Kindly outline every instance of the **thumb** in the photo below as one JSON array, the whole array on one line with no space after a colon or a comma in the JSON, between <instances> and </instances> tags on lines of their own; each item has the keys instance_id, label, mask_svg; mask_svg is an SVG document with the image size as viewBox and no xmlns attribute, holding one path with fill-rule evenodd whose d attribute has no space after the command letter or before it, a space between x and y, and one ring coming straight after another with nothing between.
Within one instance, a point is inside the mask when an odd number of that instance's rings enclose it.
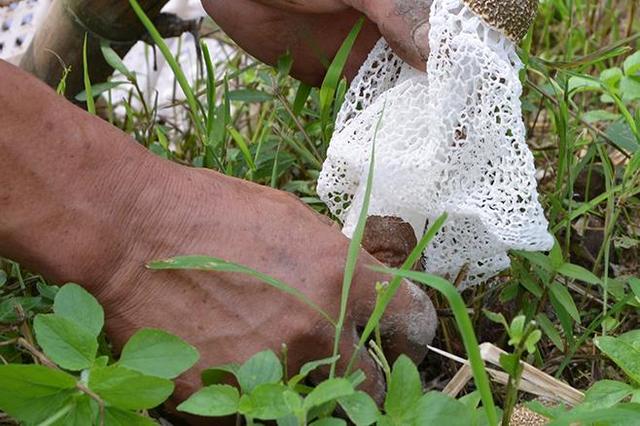
<instances>
[{"instance_id":1,"label":"thumb","mask_svg":"<svg viewBox=\"0 0 640 426\"><path fill-rule=\"evenodd\" d=\"M430 28L429 23L430 10L433 0L346 0L353 7L366 14L371 20L377 24L383 36L394 50L403 60L419 70L425 70L429 51L428 37Z\"/></svg>"}]
</instances>

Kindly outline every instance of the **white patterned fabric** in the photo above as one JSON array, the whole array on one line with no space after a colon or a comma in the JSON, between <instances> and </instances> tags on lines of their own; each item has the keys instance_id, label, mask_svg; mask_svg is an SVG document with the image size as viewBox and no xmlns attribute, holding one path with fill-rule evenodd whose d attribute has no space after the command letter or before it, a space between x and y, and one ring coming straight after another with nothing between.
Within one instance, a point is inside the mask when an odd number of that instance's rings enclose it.
<instances>
[{"instance_id":1,"label":"white patterned fabric","mask_svg":"<svg viewBox=\"0 0 640 426\"><path fill-rule=\"evenodd\" d=\"M337 120L335 131L318 184L318 192L333 213L343 221L345 235L352 236L362 205L373 143L375 138L375 158L372 194L368 215L400 217L412 225L418 237L422 236L426 227L445 211L450 219L425 252L424 263L426 271L453 279L466 263L471 269L463 287L483 281L509 266L508 250L548 250L554 245L538 197L533 156L526 145L520 98L522 90L519 75L522 65L516 54L514 43L472 12L461 0L434 0L431 11L429 42L431 50L425 74L402 62L382 39L376 45L351 86Z\"/></svg>"},{"instance_id":2,"label":"white patterned fabric","mask_svg":"<svg viewBox=\"0 0 640 426\"><path fill-rule=\"evenodd\" d=\"M4 59L12 63L17 64L29 45L32 39L38 24L43 19L52 0L36 0L6 1L0 1L0 59Z\"/></svg>"}]
</instances>

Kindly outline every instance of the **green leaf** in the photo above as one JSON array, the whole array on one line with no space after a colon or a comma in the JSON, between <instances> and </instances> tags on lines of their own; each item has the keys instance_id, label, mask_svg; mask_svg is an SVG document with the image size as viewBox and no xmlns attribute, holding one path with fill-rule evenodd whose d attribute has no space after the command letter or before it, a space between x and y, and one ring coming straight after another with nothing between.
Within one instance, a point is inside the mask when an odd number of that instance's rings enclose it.
<instances>
[{"instance_id":1,"label":"green leaf","mask_svg":"<svg viewBox=\"0 0 640 426\"><path fill-rule=\"evenodd\" d=\"M504 370L507 373L512 377L518 376L520 367L518 356L515 354L500 354L499 361L500 365Z\"/></svg>"},{"instance_id":2,"label":"green leaf","mask_svg":"<svg viewBox=\"0 0 640 426\"><path fill-rule=\"evenodd\" d=\"M157 423L149 418L141 416L132 412L125 411L112 407L105 407L105 426L157 426Z\"/></svg>"},{"instance_id":3,"label":"green leaf","mask_svg":"<svg viewBox=\"0 0 640 426\"><path fill-rule=\"evenodd\" d=\"M528 260L531 264L539 266L543 269L548 272L553 272L554 268L549 258L543 254L538 252L514 251L517 255Z\"/></svg>"},{"instance_id":4,"label":"green leaf","mask_svg":"<svg viewBox=\"0 0 640 426\"><path fill-rule=\"evenodd\" d=\"M90 372L88 384L89 388L110 404L120 409L131 410L149 409L157 406L163 402L173 393L174 385L170 380L144 375L138 372L116 365L105 367L94 367Z\"/></svg>"},{"instance_id":5,"label":"green leaf","mask_svg":"<svg viewBox=\"0 0 640 426\"><path fill-rule=\"evenodd\" d=\"M616 84L622 79L623 75L622 69L618 67L614 67L605 70L601 72L600 76L600 80L607 85L614 88Z\"/></svg>"},{"instance_id":6,"label":"green leaf","mask_svg":"<svg viewBox=\"0 0 640 426\"><path fill-rule=\"evenodd\" d=\"M87 110L90 114L95 115L96 111L93 94L92 93L92 85L90 79L90 72L88 66L88 56L87 51L88 35L86 32L84 36L83 49L83 74L84 86L86 94L86 98Z\"/></svg>"},{"instance_id":7,"label":"green leaf","mask_svg":"<svg viewBox=\"0 0 640 426\"><path fill-rule=\"evenodd\" d=\"M238 390L232 386L226 385L212 385L204 388L195 393L187 400L179 405L176 410L201 416L220 417L235 414L238 410L240 398Z\"/></svg>"},{"instance_id":8,"label":"green leaf","mask_svg":"<svg viewBox=\"0 0 640 426\"><path fill-rule=\"evenodd\" d=\"M413 362L405 355L401 355L393 365L391 375L384 407L387 414L399 422L406 414L412 405L423 396L421 380L417 369Z\"/></svg>"},{"instance_id":9,"label":"green leaf","mask_svg":"<svg viewBox=\"0 0 640 426\"><path fill-rule=\"evenodd\" d=\"M94 99L106 92L120 86L125 85L130 83L126 81L110 81L108 82L99 83L91 85L91 94ZM75 96L75 100L82 102L88 102L87 91L85 90L80 92Z\"/></svg>"},{"instance_id":10,"label":"green leaf","mask_svg":"<svg viewBox=\"0 0 640 426\"><path fill-rule=\"evenodd\" d=\"M319 95L321 119L321 122L327 123L330 116L331 106L335 98L335 94L351 51L362 28L365 20L360 18L354 27L346 38L336 54L326 74L320 89Z\"/></svg>"},{"instance_id":11,"label":"green leaf","mask_svg":"<svg viewBox=\"0 0 640 426\"><path fill-rule=\"evenodd\" d=\"M59 420L53 423L53 426L85 426L89 424L94 425L98 414L98 408L96 402L91 400L89 396L83 394L81 395L77 395L68 402L67 406L63 406L61 410L68 408L69 411L64 414Z\"/></svg>"},{"instance_id":12,"label":"green leaf","mask_svg":"<svg viewBox=\"0 0 640 426\"><path fill-rule=\"evenodd\" d=\"M509 326L503 314L501 313L496 313L483 309L483 312L486 317L491 321L495 323L500 324L504 326L505 330L509 330Z\"/></svg>"},{"instance_id":13,"label":"green leaf","mask_svg":"<svg viewBox=\"0 0 640 426\"><path fill-rule=\"evenodd\" d=\"M564 351L564 343L558 331L555 326L544 313L540 313L536 316L536 320L540 326L542 330L549 338L552 342L559 350Z\"/></svg>"},{"instance_id":14,"label":"green leaf","mask_svg":"<svg viewBox=\"0 0 640 426\"><path fill-rule=\"evenodd\" d=\"M5 271L4 270L0 270L0 287L2 287L7 281L7 275Z\"/></svg>"},{"instance_id":15,"label":"green leaf","mask_svg":"<svg viewBox=\"0 0 640 426\"><path fill-rule=\"evenodd\" d=\"M275 98L270 94L263 91L252 89L240 89L238 90L233 90L228 92L228 100L246 103L259 103L271 101Z\"/></svg>"},{"instance_id":16,"label":"green leaf","mask_svg":"<svg viewBox=\"0 0 640 426\"><path fill-rule=\"evenodd\" d=\"M336 356L314 361L308 362L303 365L300 370L300 373L294 376L289 380L288 385L291 387L295 387L299 382L303 380L313 371L323 366L331 365L333 363L337 361L341 356L337 355Z\"/></svg>"},{"instance_id":17,"label":"green leaf","mask_svg":"<svg viewBox=\"0 0 640 426\"><path fill-rule=\"evenodd\" d=\"M636 75L640 70L640 51L638 51L626 58L623 66L625 75L630 76Z\"/></svg>"},{"instance_id":18,"label":"green leaf","mask_svg":"<svg viewBox=\"0 0 640 426\"><path fill-rule=\"evenodd\" d=\"M429 392L421 397L410 409L410 415L409 420L406 424L417 426L432 425L463 426L473 425L474 410L458 401L440 392Z\"/></svg>"},{"instance_id":19,"label":"green leaf","mask_svg":"<svg viewBox=\"0 0 640 426\"><path fill-rule=\"evenodd\" d=\"M640 330L636 330L617 337L604 336L593 339L597 347L617 364L629 377L637 383L640 383Z\"/></svg>"},{"instance_id":20,"label":"green leaf","mask_svg":"<svg viewBox=\"0 0 640 426\"><path fill-rule=\"evenodd\" d=\"M623 101L628 102L634 101L640 98L640 79L637 77L630 77L628 76L623 78L620 84L620 89L622 96Z\"/></svg>"},{"instance_id":21,"label":"green leaf","mask_svg":"<svg viewBox=\"0 0 640 426\"><path fill-rule=\"evenodd\" d=\"M304 408L307 412L312 408L317 407L328 402L337 400L340 398L353 394L354 390L352 384L347 379L341 378L336 378L327 380L321 383L307 395L304 401Z\"/></svg>"},{"instance_id":22,"label":"green leaf","mask_svg":"<svg viewBox=\"0 0 640 426\"><path fill-rule=\"evenodd\" d=\"M568 93L575 93L587 91L597 91L602 89L600 82L592 77L582 76L573 76L569 79L568 86Z\"/></svg>"},{"instance_id":23,"label":"green leaf","mask_svg":"<svg viewBox=\"0 0 640 426\"><path fill-rule=\"evenodd\" d=\"M564 276L595 285L599 285L603 282L591 272L584 268L580 266L568 263L563 263L557 270L558 273Z\"/></svg>"},{"instance_id":24,"label":"green leaf","mask_svg":"<svg viewBox=\"0 0 640 426\"><path fill-rule=\"evenodd\" d=\"M629 279L628 283L632 291L636 298L640 301L640 279L634 277Z\"/></svg>"},{"instance_id":25,"label":"green leaf","mask_svg":"<svg viewBox=\"0 0 640 426\"><path fill-rule=\"evenodd\" d=\"M338 399L339 404L344 410L352 422L357 426L367 426L374 423L379 415L379 412L376 404L370 396L364 392L360 391L357 391L351 395L345 396Z\"/></svg>"},{"instance_id":26,"label":"green leaf","mask_svg":"<svg viewBox=\"0 0 640 426\"><path fill-rule=\"evenodd\" d=\"M239 368L237 378L240 385L244 393L250 393L253 389L259 385L269 383L277 383L281 381L283 376L282 364L276 355L272 351L268 350L256 354L247 361Z\"/></svg>"},{"instance_id":27,"label":"green leaf","mask_svg":"<svg viewBox=\"0 0 640 426\"><path fill-rule=\"evenodd\" d=\"M625 383L611 380L603 380L595 383L585 394L583 405L587 405L591 408L605 408L610 407L620 402L632 394L635 389L631 386Z\"/></svg>"},{"instance_id":28,"label":"green leaf","mask_svg":"<svg viewBox=\"0 0 640 426\"><path fill-rule=\"evenodd\" d=\"M97 337L102 329L104 322L104 313L102 307L94 297L77 284L70 283L65 285L59 289L54 300L53 310L56 315L67 319L77 325L87 330L92 336Z\"/></svg>"},{"instance_id":29,"label":"green leaf","mask_svg":"<svg viewBox=\"0 0 640 426\"><path fill-rule=\"evenodd\" d=\"M525 346L527 350L530 354L533 354L536 350L536 346L537 344L540 340L542 336L542 332L539 330L533 330L528 336L525 342Z\"/></svg>"},{"instance_id":30,"label":"green leaf","mask_svg":"<svg viewBox=\"0 0 640 426\"><path fill-rule=\"evenodd\" d=\"M573 299L567 288L563 285L557 282L552 282L549 287L551 291L551 296L552 302L557 302L577 323L581 323L580 315Z\"/></svg>"},{"instance_id":31,"label":"green leaf","mask_svg":"<svg viewBox=\"0 0 640 426\"><path fill-rule=\"evenodd\" d=\"M85 369L93 365L98 347L97 338L84 328L67 319L56 314L38 314L34 321L34 329L38 343L48 357L62 368L74 371Z\"/></svg>"},{"instance_id":32,"label":"green leaf","mask_svg":"<svg viewBox=\"0 0 640 426\"><path fill-rule=\"evenodd\" d=\"M41 297L12 297L0 302L0 323L14 322L18 319L17 316L16 306L20 305L26 313L36 310L44 309L46 305Z\"/></svg>"},{"instance_id":33,"label":"green leaf","mask_svg":"<svg viewBox=\"0 0 640 426\"><path fill-rule=\"evenodd\" d=\"M218 366L208 369L204 370L201 375L201 380L205 386L216 384L221 384L230 376L231 376L237 379L238 372L241 365L234 363L227 364Z\"/></svg>"},{"instance_id":34,"label":"green leaf","mask_svg":"<svg viewBox=\"0 0 640 426\"><path fill-rule=\"evenodd\" d=\"M520 342L523 336L524 332L526 317L523 315L517 315L512 321L510 326L508 330L510 338L508 344L512 346L517 346Z\"/></svg>"},{"instance_id":35,"label":"green leaf","mask_svg":"<svg viewBox=\"0 0 640 426\"><path fill-rule=\"evenodd\" d=\"M136 75L127 68L120 57L110 46L108 40L101 39L100 44L101 50L104 58L107 63L115 70L119 72L129 80L134 82L136 79Z\"/></svg>"},{"instance_id":36,"label":"green leaf","mask_svg":"<svg viewBox=\"0 0 640 426\"><path fill-rule=\"evenodd\" d=\"M347 424L344 420L337 418L330 417L328 418L323 418L311 423L311 426L346 426Z\"/></svg>"},{"instance_id":37,"label":"green leaf","mask_svg":"<svg viewBox=\"0 0 640 426\"><path fill-rule=\"evenodd\" d=\"M605 110L600 109L598 110L594 110L586 112L582 117L586 122L592 124L592 123L616 121L620 118L620 114L618 114Z\"/></svg>"},{"instance_id":38,"label":"green leaf","mask_svg":"<svg viewBox=\"0 0 640 426\"><path fill-rule=\"evenodd\" d=\"M137 371L146 375L169 379L175 378L190 368L197 362L199 355L195 348L176 336L161 330L153 329L142 329L132 336L124 347L118 364L129 369Z\"/></svg>"},{"instance_id":39,"label":"green leaf","mask_svg":"<svg viewBox=\"0 0 640 426\"><path fill-rule=\"evenodd\" d=\"M606 133L607 137L611 139L614 142L616 146L629 152L634 153L638 151L640 147L636 138L632 130L627 122L622 120L613 123L607 128Z\"/></svg>"},{"instance_id":40,"label":"green leaf","mask_svg":"<svg viewBox=\"0 0 640 426\"><path fill-rule=\"evenodd\" d=\"M36 423L43 420L61 408L70 397L76 386L76 378L62 371L50 369L40 365L24 365L10 364L0 366L0 409L15 418L28 423Z\"/></svg>"},{"instance_id":41,"label":"green leaf","mask_svg":"<svg viewBox=\"0 0 640 426\"><path fill-rule=\"evenodd\" d=\"M252 409L248 412L242 412L242 414L253 418L264 420L275 420L285 416L291 412L291 409L285 398L285 392L290 391L287 386L280 384L269 383L257 386L248 396L251 401L250 408Z\"/></svg>"}]
</instances>

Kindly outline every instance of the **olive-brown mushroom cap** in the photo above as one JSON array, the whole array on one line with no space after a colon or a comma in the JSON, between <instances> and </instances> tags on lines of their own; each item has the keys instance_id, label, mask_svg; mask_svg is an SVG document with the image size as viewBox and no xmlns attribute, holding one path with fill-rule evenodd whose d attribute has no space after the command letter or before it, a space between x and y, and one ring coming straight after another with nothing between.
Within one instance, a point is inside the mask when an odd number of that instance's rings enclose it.
<instances>
[{"instance_id":1,"label":"olive-brown mushroom cap","mask_svg":"<svg viewBox=\"0 0 640 426\"><path fill-rule=\"evenodd\" d=\"M523 39L536 16L538 9L538 0L464 0L468 7L481 17L491 26L502 32L513 41L517 43Z\"/></svg>"}]
</instances>

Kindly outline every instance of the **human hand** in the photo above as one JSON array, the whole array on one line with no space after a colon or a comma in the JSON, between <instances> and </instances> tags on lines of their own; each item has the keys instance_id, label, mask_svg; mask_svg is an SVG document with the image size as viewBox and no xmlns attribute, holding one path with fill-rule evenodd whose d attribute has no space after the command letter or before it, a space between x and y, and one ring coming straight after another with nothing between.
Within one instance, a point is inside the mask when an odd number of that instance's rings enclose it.
<instances>
[{"instance_id":1,"label":"human hand","mask_svg":"<svg viewBox=\"0 0 640 426\"><path fill-rule=\"evenodd\" d=\"M236 0L232 2L221 0L203 0L204 7L219 25L245 50L266 63L275 64L281 55L290 52L295 60L292 71L294 77L313 84L319 84L324 76L328 64L359 17L364 14L368 18L353 49L345 70L347 77L353 77L375 43L382 34L403 59L418 69L425 69L426 59L428 55L428 21L432 0L298 0L294 2L286 0Z\"/></svg>"},{"instance_id":2,"label":"human hand","mask_svg":"<svg viewBox=\"0 0 640 426\"><path fill-rule=\"evenodd\" d=\"M151 260L183 255L206 255L241 264L274 277L300 290L335 319L338 315L343 272L349 242L330 221L314 212L291 195L207 171L190 169L163 162L159 167L167 171L154 171L152 175L168 177L167 189L156 199L153 184L138 206L122 219L128 230L127 254L111 273L105 270L103 282L92 282L91 290L105 306L108 333L117 348L139 327L154 327L164 329L182 337L197 347L202 356L198 365L177 381L176 401L182 400L200 386L200 373L205 367L232 362L242 362L258 351L268 348L278 352L284 343L288 348L289 372L297 371L304 362L331 356L335 328L315 311L291 296L282 293L247 275L216 272L178 271L151 271L143 266ZM417 362L421 361L433 336L436 323L434 309L425 293L409 283L404 283L385 316L381 326L386 354L392 360L404 352ZM375 303L375 283L388 279L366 267L377 263L369 254L361 252L351 292L347 322L342 338L340 367L344 368L358 341L358 331L366 324ZM384 377L367 353L363 350L357 366L367 374L366 389L380 401L385 393Z\"/></svg>"}]
</instances>

